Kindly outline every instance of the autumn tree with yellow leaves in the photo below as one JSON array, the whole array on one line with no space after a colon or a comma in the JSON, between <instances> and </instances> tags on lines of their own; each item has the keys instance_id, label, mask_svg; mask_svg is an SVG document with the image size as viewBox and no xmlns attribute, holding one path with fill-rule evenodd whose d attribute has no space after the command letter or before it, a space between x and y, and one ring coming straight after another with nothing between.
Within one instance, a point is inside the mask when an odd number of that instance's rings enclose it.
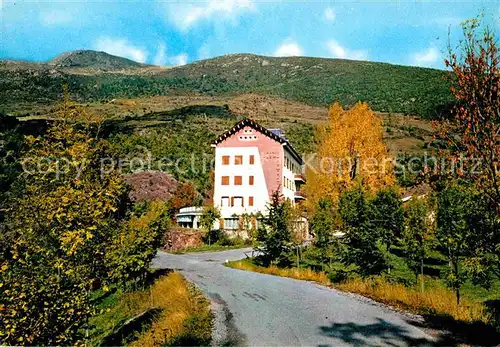
<instances>
[{"instance_id":1,"label":"autumn tree with yellow leaves","mask_svg":"<svg viewBox=\"0 0 500 347\"><path fill-rule=\"evenodd\" d=\"M327 121L317 127L316 134L318 142L317 155L306 169L307 180L306 189L309 207L312 211L320 199L328 198L336 203L342 193L357 185L361 185L368 192L374 192L380 189L393 185L395 181L392 170L392 160L388 154L388 150L383 141L383 131L381 118L374 114L367 104L359 102L346 111L337 103L330 106Z\"/></svg>"},{"instance_id":2,"label":"autumn tree with yellow leaves","mask_svg":"<svg viewBox=\"0 0 500 347\"><path fill-rule=\"evenodd\" d=\"M57 111L46 133L40 137L29 136L25 138L27 150L22 154L23 172L16 183L22 193L18 198L11 202L6 212L6 225L0 237L0 344L11 345L72 345L84 342L88 319L93 314L95 309L91 296L92 291L99 288L107 290L107 284L114 283L124 286L130 282L136 283L145 277L158 246L159 234L165 226L164 219L166 208L163 204L153 204L148 211L141 216L129 217L126 188L118 170L106 168L104 173L101 168L102 158L106 158L108 151L108 142L98 136L102 117L94 117L83 109L66 100Z\"/></svg>"}]
</instances>

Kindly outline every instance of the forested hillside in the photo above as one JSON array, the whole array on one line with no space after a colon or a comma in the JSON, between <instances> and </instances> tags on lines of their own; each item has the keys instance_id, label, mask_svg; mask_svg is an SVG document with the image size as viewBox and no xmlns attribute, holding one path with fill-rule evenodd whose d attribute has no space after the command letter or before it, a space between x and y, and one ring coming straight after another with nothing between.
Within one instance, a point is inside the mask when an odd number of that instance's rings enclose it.
<instances>
[{"instance_id":1,"label":"forested hillside","mask_svg":"<svg viewBox=\"0 0 500 347\"><path fill-rule=\"evenodd\" d=\"M82 102L103 101L118 97L125 98L164 95L189 95L198 94L210 96L232 95L251 92L297 101L314 106L326 106L337 100L345 106L350 106L359 101L368 102L375 111L417 114L431 119L452 101L446 79L446 72L440 70L393 65L384 63L303 57L276 58L245 54L228 55L173 68L164 68L140 65L102 52L81 51L66 54L47 64L12 61L0 61L0 103L10 110L18 103L49 103L61 100L63 84L67 84L73 99Z\"/></svg>"}]
</instances>

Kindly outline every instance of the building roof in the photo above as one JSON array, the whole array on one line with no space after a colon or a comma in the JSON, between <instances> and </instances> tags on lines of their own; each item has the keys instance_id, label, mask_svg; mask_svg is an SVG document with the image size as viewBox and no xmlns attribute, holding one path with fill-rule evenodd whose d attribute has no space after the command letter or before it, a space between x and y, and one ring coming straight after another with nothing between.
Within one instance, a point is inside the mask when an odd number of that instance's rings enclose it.
<instances>
[{"instance_id":1,"label":"building roof","mask_svg":"<svg viewBox=\"0 0 500 347\"><path fill-rule=\"evenodd\" d=\"M234 134L238 131L246 126L249 126L270 138L278 142L290 151L290 152L301 165L303 165L303 161L301 157L286 138L284 136L280 129L267 129L256 122L248 118L245 118L237 123L230 129L218 136L211 144L215 146Z\"/></svg>"}]
</instances>

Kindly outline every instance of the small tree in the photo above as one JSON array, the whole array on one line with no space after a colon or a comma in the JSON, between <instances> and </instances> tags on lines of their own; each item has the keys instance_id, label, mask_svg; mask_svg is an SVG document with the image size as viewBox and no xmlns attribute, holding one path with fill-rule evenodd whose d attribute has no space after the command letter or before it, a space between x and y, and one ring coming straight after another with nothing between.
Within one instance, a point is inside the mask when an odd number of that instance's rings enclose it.
<instances>
[{"instance_id":1,"label":"small tree","mask_svg":"<svg viewBox=\"0 0 500 347\"><path fill-rule=\"evenodd\" d=\"M108 275L111 281L118 284L122 287L128 289L136 288L145 284L146 276L150 270L150 265L161 243L164 232L168 230L170 222L164 201L153 201L147 205L145 212L137 215L132 215L130 219L122 223L122 227L116 231L109 247L106 252L106 263L108 267Z\"/></svg>"},{"instance_id":2,"label":"small tree","mask_svg":"<svg viewBox=\"0 0 500 347\"><path fill-rule=\"evenodd\" d=\"M259 242L258 250L262 253L262 259L266 265L273 264L284 265L288 265L289 261L290 244L292 240L291 225L290 227L291 220L292 208L290 202L286 200L277 191L272 194L271 201L268 206L268 214L263 219L258 231L257 239Z\"/></svg>"},{"instance_id":3,"label":"small tree","mask_svg":"<svg viewBox=\"0 0 500 347\"><path fill-rule=\"evenodd\" d=\"M421 278L421 290L424 291L424 261L430 249L433 239L432 223L430 221L428 204L420 199L410 200L406 209L405 227L401 237L401 241L404 251L404 256L409 268L414 272L416 277L420 274Z\"/></svg>"},{"instance_id":4,"label":"small tree","mask_svg":"<svg viewBox=\"0 0 500 347\"><path fill-rule=\"evenodd\" d=\"M476 183L486 198L493 203L498 215L500 211L500 171L498 167L498 159L500 155L500 95L499 91L500 79L500 53L493 29L486 27L480 31L481 27L480 19L472 19L463 23L463 39L457 49L456 54L450 46L448 59L444 63L454 71L450 76L451 90L457 101L451 119L441 122L441 134L446 140L451 150L450 154L456 158L462 156L473 160L465 161L462 174Z\"/></svg>"},{"instance_id":5,"label":"small tree","mask_svg":"<svg viewBox=\"0 0 500 347\"><path fill-rule=\"evenodd\" d=\"M375 231L375 227L373 223L373 208L368 200L367 200L361 187L352 191L344 193L339 200L339 211L346 233L345 239L347 246L343 261L348 264L356 264L361 275L368 275L381 272L385 265L384 257L378 245L380 237Z\"/></svg>"},{"instance_id":6,"label":"small tree","mask_svg":"<svg viewBox=\"0 0 500 347\"><path fill-rule=\"evenodd\" d=\"M373 207L373 221L382 240L385 245L388 252L395 239L400 236L404 226L404 213L401 200L399 197L397 192L393 189L384 189L378 191L375 197L371 202Z\"/></svg>"},{"instance_id":7,"label":"small tree","mask_svg":"<svg viewBox=\"0 0 500 347\"><path fill-rule=\"evenodd\" d=\"M213 228L214 223L221 217L219 209L211 205L209 206L205 206L203 210L203 212L200 218L200 224L202 228L206 230L208 238L209 246L211 243L211 231Z\"/></svg>"},{"instance_id":8,"label":"small tree","mask_svg":"<svg viewBox=\"0 0 500 347\"><path fill-rule=\"evenodd\" d=\"M436 237L449 261L450 268L446 278L448 286L454 290L456 294L457 304L460 304L460 289L466 278L465 274L460 266L467 254L468 249L469 233L468 217L471 206L469 194L455 186L450 186L446 187L438 193L437 226Z\"/></svg>"},{"instance_id":9,"label":"small tree","mask_svg":"<svg viewBox=\"0 0 500 347\"><path fill-rule=\"evenodd\" d=\"M319 259L323 269L326 262L331 263L333 249L335 244L337 243L337 239L333 235L336 225L335 214L332 201L329 199L324 199L319 201L314 215L311 221L311 231L314 236L313 244L319 251Z\"/></svg>"},{"instance_id":10,"label":"small tree","mask_svg":"<svg viewBox=\"0 0 500 347\"><path fill-rule=\"evenodd\" d=\"M179 183L176 190L173 195L168 202L169 210L169 214L172 218L178 212L180 208L191 206L195 203L198 197L198 194L194 186L190 183Z\"/></svg>"}]
</instances>

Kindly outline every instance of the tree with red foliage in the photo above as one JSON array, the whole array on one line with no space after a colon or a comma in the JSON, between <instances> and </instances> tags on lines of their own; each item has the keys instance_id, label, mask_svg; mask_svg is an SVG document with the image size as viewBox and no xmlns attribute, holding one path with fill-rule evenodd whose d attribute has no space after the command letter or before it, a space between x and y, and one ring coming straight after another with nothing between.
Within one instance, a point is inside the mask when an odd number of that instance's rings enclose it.
<instances>
[{"instance_id":1,"label":"tree with red foliage","mask_svg":"<svg viewBox=\"0 0 500 347\"><path fill-rule=\"evenodd\" d=\"M199 198L199 196L193 184L189 183L179 183L179 184L171 199L168 202L168 210L170 216L174 216L179 210L181 208L194 205Z\"/></svg>"},{"instance_id":2,"label":"tree with red foliage","mask_svg":"<svg viewBox=\"0 0 500 347\"><path fill-rule=\"evenodd\" d=\"M436 181L440 199L437 222L438 239L444 249L456 249L459 242L463 242L463 266L475 282L488 286L493 272L500 277L500 174L499 167L500 145L500 54L494 33L489 27L483 28L480 18L463 22L463 38L455 52L449 47L449 58L444 62L453 72L450 76L451 90L457 101L450 119L435 122L440 131L438 135L445 145L441 153L446 160L438 163ZM444 162L448 165L454 162L455 170L447 173L442 166ZM457 274L452 274L455 290L459 285ZM453 252L447 252L451 265ZM452 178L451 182L443 178Z\"/></svg>"},{"instance_id":3,"label":"tree with red foliage","mask_svg":"<svg viewBox=\"0 0 500 347\"><path fill-rule=\"evenodd\" d=\"M500 214L500 174L499 167L500 145L500 56L498 47L493 31L487 27L480 33L481 22L478 18L464 22L463 27L464 39L460 41L457 54L449 47L449 58L445 60L446 66L452 69L453 73L450 77L452 86L451 90L456 99L457 103L451 118L440 123L441 132L454 159L465 158L463 169L458 174L474 183Z\"/></svg>"}]
</instances>

